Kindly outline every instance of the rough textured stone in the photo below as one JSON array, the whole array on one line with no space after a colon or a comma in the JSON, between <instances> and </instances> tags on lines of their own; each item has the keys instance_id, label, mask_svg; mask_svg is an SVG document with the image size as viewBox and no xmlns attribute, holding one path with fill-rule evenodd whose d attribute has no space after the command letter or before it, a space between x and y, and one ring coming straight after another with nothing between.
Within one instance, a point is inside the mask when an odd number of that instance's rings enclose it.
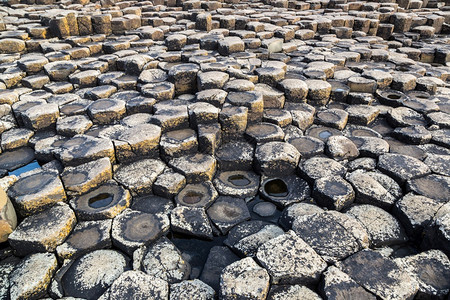
<instances>
[{"instance_id":1,"label":"rough textured stone","mask_svg":"<svg viewBox=\"0 0 450 300\"><path fill-rule=\"evenodd\" d=\"M225 268L222 272L220 283L220 297L227 298L242 298L261 299L265 299L268 293L270 277L266 270L262 268L251 258L245 258L241 260L231 264Z\"/></svg>"}]
</instances>

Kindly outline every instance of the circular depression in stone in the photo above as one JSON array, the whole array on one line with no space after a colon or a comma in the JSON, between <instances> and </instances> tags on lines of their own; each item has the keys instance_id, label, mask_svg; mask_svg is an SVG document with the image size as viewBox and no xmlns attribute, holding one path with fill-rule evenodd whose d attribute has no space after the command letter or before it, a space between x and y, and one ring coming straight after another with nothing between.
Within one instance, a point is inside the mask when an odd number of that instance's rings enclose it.
<instances>
[{"instance_id":1,"label":"circular depression in stone","mask_svg":"<svg viewBox=\"0 0 450 300\"><path fill-rule=\"evenodd\" d=\"M210 215L212 219L219 220L223 222L230 222L234 220L239 217L242 213L243 212L242 208L239 207L230 203L225 202L221 202L213 206L208 210L208 214Z\"/></svg>"},{"instance_id":2,"label":"circular depression in stone","mask_svg":"<svg viewBox=\"0 0 450 300\"><path fill-rule=\"evenodd\" d=\"M188 192L184 194L181 200L181 201L186 203L189 204L195 204L200 202L205 195L199 192L193 191L188 191Z\"/></svg>"},{"instance_id":3,"label":"circular depression in stone","mask_svg":"<svg viewBox=\"0 0 450 300\"><path fill-rule=\"evenodd\" d=\"M142 214L138 214L130 217L124 222L123 227L123 236L127 239L133 241L145 241L150 240L156 238L160 234L161 230L161 226L158 221L153 215L144 213Z\"/></svg>"},{"instance_id":4,"label":"circular depression in stone","mask_svg":"<svg viewBox=\"0 0 450 300\"><path fill-rule=\"evenodd\" d=\"M401 95L395 94L388 94L386 97L390 99L396 100L402 98Z\"/></svg>"},{"instance_id":5,"label":"circular depression in stone","mask_svg":"<svg viewBox=\"0 0 450 300\"><path fill-rule=\"evenodd\" d=\"M14 190L21 194L21 195L32 194L36 193L41 190L41 187L45 186L52 182L55 178L55 177L50 174L46 173L43 173L39 172L39 173L31 175L17 182L14 186Z\"/></svg>"},{"instance_id":6,"label":"circular depression in stone","mask_svg":"<svg viewBox=\"0 0 450 300\"><path fill-rule=\"evenodd\" d=\"M336 129L328 127L322 126L317 126L309 129L307 133L308 136L314 137L323 141L326 142L330 136L337 135L342 135L342 132Z\"/></svg>"},{"instance_id":7,"label":"circular depression in stone","mask_svg":"<svg viewBox=\"0 0 450 300\"><path fill-rule=\"evenodd\" d=\"M107 183L89 192L71 200L70 203L74 210L79 220L97 220L113 218L127 207L130 205L131 196L129 192L116 184L111 183Z\"/></svg>"},{"instance_id":8,"label":"circular depression in stone","mask_svg":"<svg viewBox=\"0 0 450 300\"><path fill-rule=\"evenodd\" d=\"M284 197L288 196L289 192L287 184L281 179L271 179L264 184L264 190L267 194L268 195L272 197Z\"/></svg>"},{"instance_id":9,"label":"circular depression in stone","mask_svg":"<svg viewBox=\"0 0 450 300\"><path fill-rule=\"evenodd\" d=\"M248 186L251 182L245 175L241 174L234 174L236 175L232 175L228 176L227 181L233 185L241 187L244 186Z\"/></svg>"},{"instance_id":10,"label":"circular depression in stone","mask_svg":"<svg viewBox=\"0 0 450 300\"><path fill-rule=\"evenodd\" d=\"M35 157L34 152L31 148L26 147L11 151L5 152L0 155L0 169L4 169L10 171L14 170L20 167L24 166L33 161Z\"/></svg>"},{"instance_id":11,"label":"circular depression in stone","mask_svg":"<svg viewBox=\"0 0 450 300\"><path fill-rule=\"evenodd\" d=\"M108 206L109 205L110 205L114 198L114 195L107 193L102 193L88 199L88 206L92 208L103 208Z\"/></svg>"},{"instance_id":12,"label":"circular depression in stone","mask_svg":"<svg viewBox=\"0 0 450 300\"><path fill-rule=\"evenodd\" d=\"M206 208L210 206L213 201L217 198L217 192L211 182L205 182L198 184L188 184L175 198L175 202L179 205L194 207L202 207Z\"/></svg>"},{"instance_id":13,"label":"circular depression in stone","mask_svg":"<svg viewBox=\"0 0 450 300\"><path fill-rule=\"evenodd\" d=\"M219 193L226 196L232 196L242 198L247 198L255 196L257 194L259 186L259 176L253 172L245 171L227 171L216 174L214 181L214 185Z\"/></svg>"},{"instance_id":14,"label":"circular depression in stone","mask_svg":"<svg viewBox=\"0 0 450 300\"><path fill-rule=\"evenodd\" d=\"M253 212L262 217L269 217L275 214L276 210L276 206L272 203L268 202L260 202L256 204L255 204L253 208Z\"/></svg>"}]
</instances>

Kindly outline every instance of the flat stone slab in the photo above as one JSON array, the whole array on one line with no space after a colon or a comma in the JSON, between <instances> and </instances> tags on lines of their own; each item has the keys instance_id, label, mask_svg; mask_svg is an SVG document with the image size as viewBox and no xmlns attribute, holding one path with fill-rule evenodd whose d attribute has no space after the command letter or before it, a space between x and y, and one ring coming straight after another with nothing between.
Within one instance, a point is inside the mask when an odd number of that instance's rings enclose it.
<instances>
[{"instance_id":1,"label":"flat stone slab","mask_svg":"<svg viewBox=\"0 0 450 300\"><path fill-rule=\"evenodd\" d=\"M92 251L105 248L109 248L112 244L111 239L111 230L112 220L101 220L99 221L92 221L80 222L76 225L71 233L64 242L64 243L56 247L56 252L59 258L66 259L73 259Z\"/></svg>"},{"instance_id":2,"label":"flat stone slab","mask_svg":"<svg viewBox=\"0 0 450 300\"><path fill-rule=\"evenodd\" d=\"M53 275L57 268L57 261L55 255L51 253L37 253L29 256L22 260L10 274L10 295L12 299L25 299L38 298L44 296L51 281Z\"/></svg>"},{"instance_id":3,"label":"flat stone slab","mask_svg":"<svg viewBox=\"0 0 450 300\"><path fill-rule=\"evenodd\" d=\"M136 271L130 270L123 273L116 279L105 293L101 297L102 299L107 297L107 299L121 299L139 296L147 298L164 299L168 298L169 291L169 287L167 282L156 277L148 275L141 271Z\"/></svg>"},{"instance_id":4,"label":"flat stone slab","mask_svg":"<svg viewBox=\"0 0 450 300\"><path fill-rule=\"evenodd\" d=\"M412 297L417 293L419 286L416 280L403 270L393 261L383 257L378 253L371 250L363 250L351 256L339 264L337 267L347 274L360 285L366 289L379 297L395 299L402 299Z\"/></svg>"},{"instance_id":5,"label":"flat stone slab","mask_svg":"<svg viewBox=\"0 0 450 300\"><path fill-rule=\"evenodd\" d=\"M64 190L64 187L58 175L52 172L40 172L20 178L9 190L8 194L12 199L16 205L19 213L23 216L28 216L42 211L54 205L55 204L66 200L66 194Z\"/></svg>"},{"instance_id":6,"label":"flat stone slab","mask_svg":"<svg viewBox=\"0 0 450 300\"><path fill-rule=\"evenodd\" d=\"M431 172L427 165L415 158L409 156L398 154L385 154L379 157L378 167L379 169L393 178L401 184L408 180L418 178L416 177L421 177Z\"/></svg>"},{"instance_id":7,"label":"flat stone slab","mask_svg":"<svg viewBox=\"0 0 450 300\"><path fill-rule=\"evenodd\" d=\"M371 205L358 205L360 206L355 206L349 209L346 213L355 217L367 231L369 235L371 244L377 247L402 243L408 240L403 228L403 227L397 219L382 209Z\"/></svg>"},{"instance_id":8,"label":"flat stone slab","mask_svg":"<svg viewBox=\"0 0 450 300\"><path fill-rule=\"evenodd\" d=\"M307 215L297 218L292 225L292 230L307 243L324 259L328 262L335 262L343 259L365 248L369 248L369 237L367 231L356 219L335 211L324 212Z\"/></svg>"},{"instance_id":9,"label":"flat stone slab","mask_svg":"<svg viewBox=\"0 0 450 300\"><path fill-rule=\"evenodd\" d=\"M171 241L164 237L163 237L147 247L139 248L133 255L133 265L134 269L142 270L149 275L156 277L168 282L170 284L176 283L188 279L191 271L191 265L182 257L180 252Z\"/></svg>"},{"instance_id":10,"label":"flat stone slab","mask_svg":"<svg viewBox=\"0 0 450 300\"><path fill-rule=\"evenodd\" d=\"M66 295L77 298L84 298L91 299L100 297L113 282L123 273L129 269L129 261L131 260L119 252L114 250L97 250L82 256L73 262L73 263L64 275L62 279L62 284Z\"/></svg>"},{"instance_id":11,"label":"flat stone slab","mask_svg":"<svg viewBox=\"0 0 450 300\"><path fill-rule=\"evenodd\" d=\"M265 299L268 293L270 284L270 277L266 270L262 268L251 258L247 257L239 261L232 263L223 270L220 283L220 297L229 298L240 298Z\"/></svg>"},{"instance_id":12,"label":"flat stone slab","mask_svg":"<svg viewBox=\"0 0 450 300\"><path fill-rule=\"evenodd\" d=\"M129 209L127 209L115 217L112 223L111 235L113 244L120 249L130 255L139 247L150 244L169 231L170 223L167 215L159 215L142 212Z\"/></svg>"},{"instance_id":13,"label":"flat stone slab","mask_svg":"<svg viewBox=\"0 0 450 300\"><path fill-rule=\"evenodd\" d=\"M125 165L121 165L115 172L114 177L117 181L128 189L132 192L136 194L147 194L152 192L153 184L157 177L159 175L164 171L165 165L162 161L154 159L147 159L138 161ZM143 173L146 176L142 176Z\"/></svg>"},{"instance_id":14,"label":"flat stone slab","mask_svg":"<svg viewBox=\"0 0 450 300\"><path fill-rule=\"evenodd\" d=\"M288 231L287 233L270 240L259 247L256 256L258 260L268 271L274 284L311 284L318 281L321 273L326 267L326 262L305 242L292 231Z\"/></svg>"},{"instance_id":15,"label":"flat stone slab","mask_svg":"<svg viewBox=\"0 0 450 300\"><path fill-rule=\"evenodd\" d=\"M65 203L59 203L47 210L25 218L9 236L9 243L15 250L18 255L22 256L33 253L40 252L53 252L57 246L63 243L74 227L76 223L76 219L74 211Z\"/></svg>"}]
</instances>

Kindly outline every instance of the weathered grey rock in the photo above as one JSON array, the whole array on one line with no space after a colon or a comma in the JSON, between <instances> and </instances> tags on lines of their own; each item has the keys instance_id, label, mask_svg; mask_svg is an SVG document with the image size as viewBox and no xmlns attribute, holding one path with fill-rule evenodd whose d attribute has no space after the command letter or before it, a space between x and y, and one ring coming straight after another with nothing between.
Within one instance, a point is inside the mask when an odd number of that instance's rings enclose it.
<instances>
[{"instance_id":1,"label":"weathered grey rock","mask_svg":"<svg viewBox=\"0 0 450 300\"><path fill-rule=\"evenodd\" d=\"M388 111L387 120L395 127L404 127L418 125L426 125L426 121L424 117L419 113L409 108L405 107L398 107Z\"/></svg>"},{"instance_id":2,"label":"weathered grey rock","mask_svg":"<svg viewBox=\"0 0 450 300\"><path fill-rule=\"evenodd\" d=\"M153 192L157 195L167 198L172 199L184 188L186 184L186 180L184 176L171 170L167 170L158 176L156 180L153 184Z\"/></svg>"},{"instance_id":3,"label":"weathered grey rock","mask_svg":"<svg viewBox=\"0 0 450 300\"><path fill-rule=\"evenodd\" d=\"M331 176L344 176L346 172L346 168L340 163L328 158L322 157L314 157L309 159L308 159L300 164L299 167L300 174L306 179L311 182L322 177Z\"/></svg>"},{"instance_id":4,"label":"weathered grey rock","mask_svg":"<svg viewBox=\"0 0 450 300\"><path fill-rule=\"evenodd\" d=\"M76 259L64 275L62 279L62 285L66 296L77 298L94 299L99 298L114 281L123 273L129 269L130 259L117 251L113 250L96 250Z\"/></svg>"},{"instance_id":5,"label":"weathered grey rock","mask_svg":"<svg viewBox=\"0 0 450 300\"><path fill-rule=\"evenodd\" d=\"M303 159L307 159L312 157L323 153L325 148L325 144L320 140L316 138L308 136L303 136L299 137L295 137L287 139L286 141L294 146L300 152L301 156Z\"/></svg>"},{"instance_id":6,"label":"weathered grey rock","mask_svg":"<svg viewBox=\"0 0 450 300\"><path fill-rule=\"evenodd\" d=\"M89 162L93 160L99 159L105 157L109 158L112 163L115 158L114 147L111 141L105 139L95 138L90 136L84 135L78 135L73 138L62 144L60 150L55 153L57 157L64 165L69 166L74 166Z\"/></svg>"},{"instance_id":7,"label":"weathered grey rock","mask_svg":"<svg viewBox=\"0 0 450 300\"><path fill-rule=\"evenodd\" d=\"M179 205L191 207L200 207L206 209L215 201L218 196L218 194L212 183L210 181L206 181L201 183L195 184L188 184L176 195L175 200L176 204Z\"/></svg>"},{"instance_id":8,"label":"weathered grey rock","mask_svg":"<svg viewBox=\"0 0 450 300\"><path fill-rule=\"evenodd\" d=\"M329 99L331 92L331 86L327 81L308 79L310 80L305 81L308 87L308 98L312 103L316 103L320 105L323 105L327 103Z\"/></svg>"},{"instance_id":9,"label":"weathered grey rock","mask_svg":"<svg viewBox=\"0 0 450 300\"><path fill-rule=\"evenodd\" d=\"M436 250L428 250L430 251L423 252L416 255L408 256L404 258L396 259L395 262L408 271L411 276L416 279L419 285L419 290L416 297L432 298L435 297L444 297L450 291L450 283L445 279L449 277L450 261L446 255L442 251Z\"/></svg>"},{"instance_id":10,"label":"weathered grey rock","mask_svg":"<svg viewBox=\"0 0 450 300\"><path fill-rule=\"evenodd\" d=\"M433 199L411 193L409 193L395 203L394 213L401 222L409 236L415 238L419 238L423 232L424 228L427 228L432 222L435 215L443 203Z\"/></svg>"},{"instance_id":11,"label":"weathered grey rock","mask_svg":"<svg viewBox=\"0 0 450 300\"><path fill-rule=\"evenodd\" d=\"M283 79L279 84L280 87L283 92L284 90L285 96L287 101L298 102L304 102L308 93L308 86L304 81L297 79Z\"/></svg>"},{"instance_id":12,"label":"weathered grey rock","mask_svg":"<svg viewBox=\"0 0 450 300\"><path fill-rule=\"evenodd\" d=\"M269 142L257 147L255 153L255 165L256 169L259 173L264 174L268 176L275 176L286 175L290 174L294 172L300 158L300 154L297 149L293 146L287 143L279 142Z\"/></svg>"},{"instance_id":13,"label":"weathered grey rock","mask_svg":"<svg viewBox=\"0 0 450 300\"><path fill-rule=\"evenodd\" d=\"M9 189L8 193L16 205L19 213L23 216L28 216L36 213L41 212L59 202L67 200L63 185L58 175L52 172L37 172L37 173L22 177Z\"/></svg>"},{"instance_id":14,"label":"weathered grey rock","mask_svg":"<svg viewBox=\"0 0 450 300\"><path fill-rule=\"evenodd\" d=\"M112 169L110 160L107 158L102 158L74 167L66 167L61 175L62 180L67 193L75 195L83 194L96 187L104 183L112 178Z\"/></svg>"},{"instance_id":15,"label":"weathered grey rock","mask_svg":"<svg viewBox=\"0 0 450 300\"><path fill-rule=\"evenodd\" d=\"M278 126L274 124L262 122L261 123L250 125L247 128L245 134L249 140L255 143L265 143L273 141L282 141L284 137L284 133L282 129Z\"/></svg>"},{"instance_id":16,"label":"weathered grey rock","mask_svg":"<svg viewBox=\"0 0 450 300\"><path fill-rule=\"evenodd\" d=\"M219 291L220 287L220 277L223 269L227 266L240 259L226 246L213 246L210 251L199 279L201 280L210 286L216 291Z\"/></svg>"},{"instance_id":17,"label":"weathered grey rock","mask_svg":"<svg viewBox=\"0 0 450 300\"><path fill-rule=\"evenodd\" d=\"M55 255L51 253L37 253L29 256L22 260L10 274L10 295L11 299L37 299L45 295L51 279L57 268L58 264Z\"/></svg>"},{"instance_id":18,"label":"weathered grey rock","mask_svg":"<svg viewBox=\"0 0 450 300\"><path fill-rule=\"evenodd\" d=\"M204 208L196 207L179 206L175 208L171 211L171 226L173 231L204 239L211 239L213 238L211 225L205 210Z\"/></svg>"},{"instance_id":19,"label":"weathered grey rock","mask_svg":"<svg viewBox=\"0 0 450 300\"><path fill-rule=\"evenodd\" d=\"M398 154L384 154L379 157L378 165L377 166L380 170L396 180L398 182L402 184L406 181L427 175L430 171L427 165L415 158L409 156Z\"/></svg>"},{"instance_id":20,"label":"weathered grey rock","mask_svg":"<svg viewBox=\"0 0 450 300\"><path fill-rule=\"evenodd\" d=\"M70 61L54 61L56 62L51 62L45 65L44 68L45 73L49 76L52 81L65 81L68 79L69 75L73 73L77 69L77 65L74 62Z\"/></svg>"},{"instance_id":21,"label":"weathered grey rock","mask_svg":"<svg viewBox=\"0 0 450 300\"><path fill-rule=\"evenodd\" d=\"M259 176L252 172L242 171L225 171L223 172L217 173L213 182L215 187L220 194L226 196L231 196L245 198L252 197L256 195L258 191L259 181Z\"/></svg>"},{"instance_id":22,"label":"weathered grey rock","mask_svg":"<svg viewBox=\"0 0 450 300\"><path fill-rule=\"evenodd\" d=\"M348 114L345 110L330 108L332 109L327 109L319 112L317 113L315 121L319 124L330 127L335 128L339 130L343 130L347 123L348 119Z\"/></svg>"},{"instance_id":23,"label":"weathered grey rock","mask_svg":"<svg viewBox=\"0 0 450 300\"><path fill-rule=\"evenodd\" d=\"M428 154L427 158L423 161L434 173L445 176L450 176L450 171L447 167L450 163L450 156L446 155L445 155Z\"/></svg>"},{"instance_id":24,"label":"weathered grey rock","mask_svg":"<svg viewBox=\"0 0 450 300\"><path fill-rule=\"evenodd\" d=\"M342 160L347 159L351 160L359 156L359 151L356 146L351 140L346 137L342 136L330 136L327 141L326 146L326 151L328 155L337 160Z\"/></svg>"},{"instance_id":25,"label":"weathered grey rock","mask_svg":"<svg viewBox=\"0 0 450 300\"><path fill-rule=\"evenodd\" d=\"M168 282L170 284L180 282L189 278L191 268L188 262L181 256L181 252L177 249L173 243L165 237L162 237L154 243L147 247L140 248L133 253L133 266L136 271L140 269L149 275L156 277Z\"/></svg>"},{"instance_id":26,"label":"weathered grey rock","mask_svg":"<svg viewBox=\"0 0 450 300\"><path fill-rule=\"evenodd\" d=\"M295 220L293 224L292 229L295 233L307 243L324 259L328 262L335 262L343 259L369 246L369 237L364 227L360 225L356 219L345 214L334 211L319 213L309 215L305 215Z\"/></svg>"},{"instance_id":27,"label":"weathered grey rock","mask_svg":"<svg viewBox=\"0 0 450 300\"><path fill-rule=\"evenodd\" d=\"M270 225L264 224L260 226L254 228L250 227L249 230L245 228L247 223L242 223L232 229L236 231L244 229L244 231L240 233L241 236L235 241L229 241L233 250L241 256L255 257L257 252L258 248L266 242L280 235L284 234L284 231L279 227L275 225L269 224Z\"/></svg>"},{"instance_id":28,"label":"weathered grey rock","mask_svg":"<svg viewBox=\"0 0 450 300\"><path fill-rule=\"evenodd\" d=\"M84 116L69 116L64 118L58 118L56 125L56 129L59 134L65 136L73 136L79 134L83 134L92 127L93 123L88 117Z\"/></svg>"},{"instance_id":29,"label":"weathered grey rock","mask_svg":"<svg viewBox=\"0 0 450 300\"><path fill-rule=\"evenodd\" d=\"M245 46L243 41L238 37L225 37L224 39L220 40L218 46L218 50L221 55L230 55L231 53L240 52L244 51Z\"/></svg>"},{"instance_id":30,"label":"weathered grey rock","mask_svg":"<svg viewBox=\"0 0 450 300\"><path fill-rule=\"evenodd\" d=\"M179 158L175 158L169 161L169 165L177 171L186 177L186 181L189 183L194 183L204 181L212 180L216 170L216 160L213 156L197 153L198 154L188 155Z\"/></svg>"},{"instance_id":31,"label":"weathered grey rock","mask_svg":"<svg viewBox=\"0 0 450 300\"><path fill-rule=\"evenodd\" d=\"M166 215L159 215L142 212L129 209L128 208L114 218L112 225L111 236L114 245L123 251L130 255L139 247L152 243L168 231L170 226L170 221Z\"/></svg>"},{"instance_id":32,"label":"weathered grey rock","mask_svg":"<svg viewBox=\"0 0 450 300\"><path fill-rule=\"evenodd\" d=\"M291 229L294 221L298 218L305 216L323 212L323 209L316 205L304 202L299 203L295 203L285 208L282 213L278 221L279 224L286 230Z\"/></svg>"},{"instance_id":33,"label":"weathered grey rock","mask_svg":"<svg viewBox=\"0 0 450 300\"><path fill-rule=\"evenodd\" d=\"M290 299L307 300L305 299L317 300L322 299L320 296L310 289L302 285L283 285L279 286L275 285L272 285L267 299L274 300L286 300Z\"/></svg>"},{"instance_id":34,"label":"weathered grey rock","mask_svg":"<svg viewBox=\"0 0 450 300\"><path fill-rule=\"evenodd\" d=\"M198 279L192 280L186 280L180 283L175 283L170 286L170 299L174 300L176 299L187 300L195 298L196 299L213 300L215 296L215 291L210 286Z\"/></svg>"},{"instance_id":35,"label":"weathered grey rock","mask_svg":"<svg viewBox=\"0 0 450 300\"><path fill-rule=\"evenodd\" d=\"M287 233L270 240L259 247L256 256L258 260L268 271L274 284L312 284L318 281L321 273L326 267L326 262L306 243L292 231L288 231Z\"/></svg>"},{"instance_id":36,"label":"weathered grey rock","mask_svg":"<svg viewBox=\"0 0 450 300\"><path fill-rule=\"evenodd\" d=\"M164 171L165 165L162 161L154 159L146 159L131 163L126 165L122 165L115 170L114 179L131 191L133 193L140 194L144 194L151 193L153 184L157 177L159 175ZM146 174L143 177L142 174Z\"/></svg>"},{"instance_id":37,"label":"weathered grey rock","mask_svg":"<svg viewBox=\"0 0 450 300\"><path fill-rule=\"evenodd\" d=\"M88 113L93 122L97 124L113 124L119 120L125 115L126 111L126 102L122 100L116 99L112 99L102 99L95 101L89 105L88 109Z\"/></svg>"},{"instance_id":38,"label":"weathered grey rock","mask_svg":"<svg viewBox=\"0 0 450 300\"><path fill-rule=\"evenodd\" d=\"M188 154L194 154L198 149L198 143L197 136L195 131L191 129L182 129L180 130L170 131L163 134L161 138L160 145L163 156L169 159L175 157L179 157Z\"/></svg>"},{"instance_id":39,"label":"weathered grey rock","mask_svg":"<svg viewBox=\"0 0 450 300\"><path fill-rule=\"evenodd\" d=\"M330 266L323 274L323 278L320 285L321 292L325 299L334 299L357 298L361 298L375 300L376 296L367 291L361 286L357 283L347 274L343 272L334 266Z\"/></svg>"},{"instance_id":40,"label":"weathered grey rock","mask_svg":"<svg viewBox=\"0 0 450 300\"><path fill-rule=\"evenodd\" d=\"M407 190L412 191L417 194L425 196L439 201L444 202L448 201L449 197L447 192L450 185L450 181L449 177L432 174L426 176L410 180L407 183Z\"/></svg>"},{"instance_id":41,"label":"weathered grey rock","mask_svg":"<svg viewBox=\"0 0 450 300\"><path fill-rule=\"evenodd\" d=\"M420 125L416 125L414 126L404 127L400 128L396 128L393 132L393 136L397 138L399 140L405 142L409 144L425 144L429 142L431 140L432 136L431 134L424 126Z\"/></svg>"},{"instance_id":42,"label":"weathered grey rock","mask_svg":"<svg viewBox=\"0 0 450 300\"><path fill-rule=\"evenodd\" d=\"M76 223L75 215L71 208L66 204L62 203L57 203L51 208L45 211L30 216L23 220L9 236L9 242L11 246L15 251L17 255L22 256L32 253L41 252L53 252L57 246L63 243L63 242L73 229Z\"/></svg>"},{"instance_id":43,"label":"weathered grey rock","mask_svg":"<svg viewBox=\"0 0 450 300\"><path fill-rule=\"evenodd\" d=\"M26 49L26 45L25 42L19 39L11 38L5 38L1 40L0 45L0 53L5 54L14 53L18 53L22 52Z\"/></svg>"},{"instance_id":44,"label":"weathered grey rock","mask_svg":"<svg viewBox=\"0 0 450 300\"><path fill-rule=\"evenodd\" d=\"M277 177L263 177L261 182L260 193L261 197L270 201L281 207L287 206L293 203L304 201L311 193L311 189L306 181L294 175L289 176Z\"/></svg>"},{"instance_id":45,"label":"weathered grey rock","mask_svg":"<svg viewBox=\"0 0 450 300\"><path fill-rule=\"evenodd\" d=\"M327 207L327 208L339 211L351 205L355 197L355 193L351 185L345 180L338 176L332 176L328 177L324 177L320 178L315 181L312 194L317 203L321 206Z\"/></svg>"},{"instance_id":46,"label":"weathered grey rock","mask_svg":"<svg viewBox=\"0 0 450 300\"><path fill-rule=\"evenodd\" d=\"M356 192L356 198L354 202L374 205L389 210L394 203L402 194L402 190L394 180L384 174L372 172L355 171L347 175L346 178L353 186Z\"/></svg>"},{"instance_id":47,"label":"weathered grey rock","mask_svg":"<svg viewBox=\"0 0 450 300\"><path fill-rule=\"evenodd\" d=\"M250 214L244 200L237 198L222 196L216 200L212 206L208 208L207 213L209 217L214 224L220 231L224 235L234 226L242 222L250 219Z\"/></svg>"},{"instance_id":48,"label":"weathered grey rock","mask_svg":"<svg viewBox=\"0 0 450 300\"><path fill-rule=\"evenodd\" d=\"M111 247L112 244L110 235L112 220L102 220L98 221L91 221L81 222L76 225L72 232L64 242L56 248L56 253L60 259L74 259L80 256L95 250Z\"/></svg>"},{"instance_id":49,"label":"weathered grey rock","mask_svg":"<svg viewBox=\"0 0 450 300\"><path fill-rule=\"evenodd\" d=\"M381 155L389 152L390 148L389 143L385 140L381 138L369 136L358 136L354 137L350 137L350 140L356 145L361 156L366 156L375 158Z\"/></svg>"},{"instance_id":50,"label":"weathered grey rock","mask_svg":"<svg viewBox=\"0 0 450 300\"><path fill-rule=\"evenodd\" d=\"M363 250L351 256L342 262L338 264L338 268L347 274L360 285L380 298L399 299L413 298L418 290L419 286L415 279L401 269L393 261L383 257L377 252L370 250Z\"/></svg>"},{"instance_id":51,"label":"weathered grey rock","mask_svg":"<svg viewBox=\"0 0 450 300\"><path fill-rule=\"evenodd\" d=\"M351 208L346 212L355 218L356 218L367 231L369 235L371 244L376 247L399 244L408 240L408 239L401 224L390 214L378 207L370 205L359 205Z\"/></svg>"},{"instance_id":52,"label":"weathered grey rock","mask_svg":"<svg viewBox=\"0 0 450 300\"><path fill-rule=\"evenodd\" d=\"M251 170L252 168L254 147L250 144L245 142L231 142L222 145L216 152L216 156L219 168L224 171L244 170Z\"/></svg>"},{"instance_id":53,"label":"weathered grey rock","mask_svg":"<svg viewBox=\"0 0 450 300\"><path fill-rule=\"evenodd\" d=\"M128 190L124 189L115 182L111 180L102 185L101 185L87 193L75 198L70 199L70 203L76 213L78 220L94 220L111 219L113 218L129 206L131 201L131 195Z\"/></svg>"},{"instance_id":54,"label":"weathered grey rock","mask_svg":"<svg viewBox=\"0 0 450 300\"><path fill-rule=\"evenodd\" d=\"M105 299L116 300L135 297L139 298L167 299L169 295L169 287L167 282L156 277L148 275L143 272L130 270L123 273L116 279L105 293L101 297L101 299Z\"/></svg>"},{"instance_id":55,"label":"weathered grey rock","mask_svg":"<svg viewBox=\"0 0 450 300\"><path fill-rule=\"evenodd\" d=\"M220 297L225 298L237 298L260 299L266 299L270 285L270 277L266 270L262 268L251 258L248 257L231 264L222 271L220 282Z\"/></svg>"},{"instance_id":56,"label":"weathered grey rock","mask_svg":"<svg viewBox=\"0 0 450 300\"><path fill-rule=\"evenodd\" d=\"M121 162L126 162L140 159L143 157L157 157L159 153L159 143L161 135L161 127L151 124L147 124L143 123L129 128L124 128L117 133L114 137L116 140L114 144L116 151L116 158Z\"/></svg>"},{"instance_id":57,"label":"weathered grey rock","mask_svg":"<svg viewBox=\"0 0 450 300\"><path fill-rule=\"evenodd\" d=\"M132 204L130 208L136 210L151 214L160 215L168 215L174 207L172 200L165 198L153 195L147 195L139 197L135 197Z\"/></svg>"},{"instance_id":58,"label":"weathered grey rock","mask_svg":"<svg viewBox=\"0 0 450 300\"><path fill-rule=\"evenodd\" d=\"M33 130L23 128L21 129L11 129L6 131L2 133L1 138L1 148L4 150L14 150L14 149L22 147L27 146L29 140L34 134Z\"/></svg>"},{"instance_id":59,"label":"weathered grey rock","mask_svg":"<svg viewBox=\"0 0 450 300\"><path fill-rule=\"evenodd\" d=\"M59 116L59 110L58 105L54 104L43 104L41 105L37 105L30 108L21 113L22 118L25 126L30 129L37 131L46 129L55 125L56 121Z\"/></svg>"}]
</instances>

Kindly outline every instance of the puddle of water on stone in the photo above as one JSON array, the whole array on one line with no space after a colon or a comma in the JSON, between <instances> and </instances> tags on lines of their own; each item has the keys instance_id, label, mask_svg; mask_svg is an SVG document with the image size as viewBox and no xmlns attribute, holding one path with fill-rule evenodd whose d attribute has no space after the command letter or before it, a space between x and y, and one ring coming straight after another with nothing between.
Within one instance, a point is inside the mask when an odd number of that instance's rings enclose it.
<instances>
[{"instance_id":1,"label":"puddle of water on stone","mask_svg":"<svg viewBox=\"0 0 450 300\"><path fill-rule=\"evenodd\" d=\"M24 173L41 167L37 161L35 160L32 161L32 162L22 167L21 167L9 172L8 175L12 175L19 176Z\"/></svg>"},{"instance_id":2,"label":"puddle of water on stone","mask_svg":"<svg viewBox=\"0 0 450 300\"><path fill-rule=\"evenodd\" d=\"M96 196L89 199L88 204L91 208L102 208L108 206L113 200L113 195L108 193L101 193Z\"/></svg>"},{"instance_id":3,"label":"puddle of water on stone","mask_svg":"<svg viewBox=\"0 0 450 300\"><path fill-rule=\"evenodd\" d=\"M279 179L274 179L267 182L264 187L265 192L270 196L275 197L286 197L289 193L286 183L283 180Z\"/></svg>"},{"instance_id":4,"label":"puddle of water on stone","mask_svg":"<svg viewBox=\"0 0 450 300\"><path fill-rule=\"evenodd\" d=\"M251 218L251 220L259 220L269 222L274 224L278 224L278 220L282 212L283 211L279 209L281 208L276 207L276 208L272 215L266 216L262 216L254 212L254 207L263 205L266 203L271 203L263 200L258 196L257 195L254 199L247 203L247 206L249 210Z\"/></svg>"},{"instance_id":5,"label":"puddle of water on stone","mask_svg":"<svg viewBox=\"0 0 450 300\"><path fill-rule=\"evenodd\" d=\"M203 194L193 191L188 191L184 197L183 198L183 202L187 203L188 204L195 204L201 201L203 196Z\"/></svg>"},{"instance_id":6,"label":"puddle of water on stone","mask_svg":"<svg viewBox=\"0 0 450 300\"><path fill-rule=\"evenodd\" d=\"M229 182L236 186L246 186L250 184L251 182L243 175L231 175L233 176L229 176L228 179Z\"/></svg>"},{"instance_id":7,"label":"puddle of water on stone","mask_svg":"<svg viewBox=\"0 0 450 300\"><path fill-rule=\"evenodd\" d=\"M332 133L330 131L326 130L323 131L322 130L319 134L319 137L323 139L326 139L330 137L331 135L332 137Z\"/></svg>"}]
</instances>

